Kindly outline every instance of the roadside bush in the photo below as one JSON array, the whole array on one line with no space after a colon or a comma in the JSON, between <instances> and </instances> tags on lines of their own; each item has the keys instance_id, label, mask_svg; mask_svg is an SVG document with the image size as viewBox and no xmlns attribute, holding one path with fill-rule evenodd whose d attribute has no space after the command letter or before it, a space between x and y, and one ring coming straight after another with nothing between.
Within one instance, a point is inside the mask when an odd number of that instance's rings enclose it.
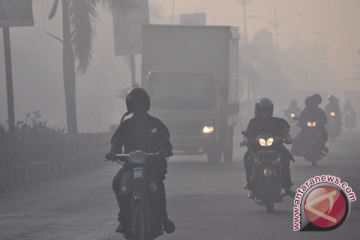
<instances>
[{"instance_id":1,"label":"roadside bush","mask_svg":"<svg viewBox=\"0 0 360 240\"><path fill-rule=\"evenodd\" d=\"M0 127L0 168L4 169L13 165L24 163L28 163L31 161L36 161L60 158L67 155L67 156L105 147L110 145L110 136L109 132L101 133L83 133L75 135L66 134L65 128L61 129L56 126L48 126L46 121L41 121L40 110L32 113L27 113L23 121L16 122L14 137L10 136L8 131L1 126Z\"/></svg>"}]
</instances>

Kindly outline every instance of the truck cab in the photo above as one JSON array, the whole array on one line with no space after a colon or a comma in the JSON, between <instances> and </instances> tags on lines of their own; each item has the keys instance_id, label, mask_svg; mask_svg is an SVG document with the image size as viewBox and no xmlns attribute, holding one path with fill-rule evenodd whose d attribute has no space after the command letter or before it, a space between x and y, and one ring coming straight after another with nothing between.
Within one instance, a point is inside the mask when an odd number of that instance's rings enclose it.
<instances>
[{"instance_id":1,"label":"truck cab","mask_svg":"<svg viewBox=\"0 0 360 240\"><path fill-rule=\"evenodd\" d=\"M148 74L148 92L151 98L151 107L150 114L156 116L161 119L170 131L171 139L175 151L179 151L185 154L194 155L201 154L209 150L217 140L219 101L217 83L214 74L209 73L171 72L163 72L155 71Z\"/></svg>"}]
</instances>

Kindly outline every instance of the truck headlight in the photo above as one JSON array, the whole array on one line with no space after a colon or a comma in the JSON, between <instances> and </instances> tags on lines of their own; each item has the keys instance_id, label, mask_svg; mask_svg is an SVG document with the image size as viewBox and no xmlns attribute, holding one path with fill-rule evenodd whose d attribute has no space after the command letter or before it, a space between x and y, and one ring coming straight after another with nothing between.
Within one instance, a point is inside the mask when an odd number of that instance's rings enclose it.
<instances>
[{"instance_id":1,"label":"truck headlight","mask_svg":"<svg viewBox=\"0 0 360 240\"><path fill-rule=\"evenodd\" d=\"M203 131L203 133L208 134L213 132L214 128L211 126L204 126Z\"/></svg>"}]
</instances>

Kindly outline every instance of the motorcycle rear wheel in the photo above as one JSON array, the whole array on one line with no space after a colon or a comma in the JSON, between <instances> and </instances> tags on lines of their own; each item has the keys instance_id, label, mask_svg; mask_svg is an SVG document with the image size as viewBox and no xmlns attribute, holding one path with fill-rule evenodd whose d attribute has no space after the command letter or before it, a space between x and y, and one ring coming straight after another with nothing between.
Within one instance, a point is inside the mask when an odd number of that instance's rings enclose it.
<instances>
[{"instance_id":1,"label":"motorcycle rear wheel","mask_svg":"<svg viewBox=\"0 0 360 240\"><path fill-rule=\"evenodd\" d=\"M317 165L317 160L313 159L312 160L312 167L316 167Z\"/></svg>"}]
</instances>

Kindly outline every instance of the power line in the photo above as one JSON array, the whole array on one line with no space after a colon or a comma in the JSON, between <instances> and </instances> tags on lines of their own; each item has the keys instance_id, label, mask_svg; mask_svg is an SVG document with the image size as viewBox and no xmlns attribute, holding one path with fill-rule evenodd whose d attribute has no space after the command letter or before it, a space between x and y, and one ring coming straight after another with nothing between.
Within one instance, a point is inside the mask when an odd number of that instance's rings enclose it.
<instances>
[{"instance_id":1,"label":"power line","mask_svg":"<svg viewBox=\"0 0 360 240\"><path fill-rule=\"evenodd\" d=\"M191 4L195 11L199 13L199 12L195 7L193 3L189 0L187 1Z\"/></svg>"}]
</instances>

